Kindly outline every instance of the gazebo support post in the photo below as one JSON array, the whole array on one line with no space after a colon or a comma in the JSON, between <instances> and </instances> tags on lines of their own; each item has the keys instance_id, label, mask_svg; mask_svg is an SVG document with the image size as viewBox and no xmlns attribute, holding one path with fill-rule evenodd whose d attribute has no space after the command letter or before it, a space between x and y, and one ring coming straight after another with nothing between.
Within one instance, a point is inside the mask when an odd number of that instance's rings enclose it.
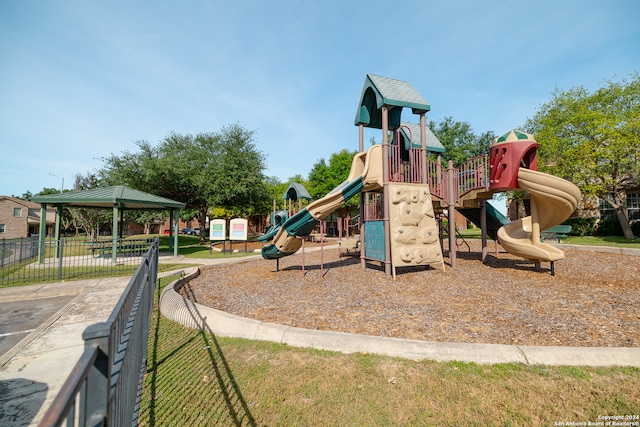
<instances>
[{"instance_id":1,"label":"gazebo support post","mask_svg":"<svg viewBox=\"0 0 640 427\"><path fill-rule=\"evenodd\" d=\"M56 212L55 233L55 239L57 243L56 246L55 253L55 257L58 258L62 256L60 252L61 247L60 240L60 227L62 211L62 206L57 204L56 208Z\"/></svg>"},{"instance_id":2,"label":"gazebo support post","mask_svg":"<svg viewBox=\"0 0 640 427\"><path fill-rule=\"evenodd\" d=\"M122 239L123 238L124 218L124 208L119 210L119 230L118 235L119 239Z\"/></svg>"},{"instance_id":3,"label":"gazebo support post","mask_svg":"<svg viewBox=\"0 0 640 427\"><path fill-rule=\"evenodd\" d=\"M172 229L174 226L174 216L176 215L176 211L174 211L176 210L170 211L169 225L170 227L169 231L168 248L169 252L171 252L172 251L174 246L172 236Z\"/></svg>"},{"instance_id":4,"label":"gazebo support post","mask_svg":"<svg viewBox=\"0 0 640 427\"><path fill-rule=\"evenodd\" d=\"M39 248L38 263L43 265L45 258L45 249L46 227L46 203L41 203L40 214L39 237Z\"/></svg>"},{"instance_id":5,"label":"gazebo support post","mask_svg":"<svg viewBox=\"0 0 640 427\"><path fill-rule=\"evenodd\" d=\"M112 262L114 265L117 261L118 233L118 224L119 212L118 205L116 202L113 206L113 211L112 234ZM99 234L99 229L98 232Z\"/></svg>"},{"instance_id":6,"label":"gazebo support post","mask_svg":"<svg viewBox=\"0 0 640 427\"><path fill-rule=\"evenodd\" d=\"M177 230L179 225L179 210L175 208L174 212L174 216L173 214L174 219L172 227L173 229L173 254L174 256L178 256L178 234ZM201 233L205 232L206 228L204 226L202 227L201 228ZM172 230L170 230L171 234Z\"/></svg>"}]
</instances>

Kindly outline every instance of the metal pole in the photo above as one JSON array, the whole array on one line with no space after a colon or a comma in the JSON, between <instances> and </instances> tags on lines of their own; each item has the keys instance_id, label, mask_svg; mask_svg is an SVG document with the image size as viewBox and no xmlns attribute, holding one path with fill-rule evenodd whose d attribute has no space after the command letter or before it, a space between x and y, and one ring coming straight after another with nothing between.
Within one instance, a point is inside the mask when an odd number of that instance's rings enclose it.
<instances>
[{"instance_id":1,"label":"metal pole","mask_svg":"<svg viewBox=\"0 0 640 427\"><path fill-rule=\"evenodd\" d=\"M324 246L324 235L326 235L326 221L322 221L320 222L321 246L321 254L320 258L321 270L321 277L324 277L324 266L323 262Z\"/></svg>"},{"instance_id":2,"label":"metal pole","mask_svg":"<svg viewBox=\"0 0 640 427\"><path fill-rule=\"evenodd\" d=\"M56 241L60 241L60 227L61 221L62 207L63 206L59 205L56 208L56 212L55 233L55 237ZM56 257L60 257L59 249L56 245L56 251L55 255Z\"/></svg>"},{"instance_id":3,"label":"metal pole","mask_svg":"<svg viewBox=\"0 0 640 427\"><path fill-rule=\"evenodd\" d=\"M109 395L109 343L110 325L106 323L97 323L86 328L82 336L85 343L85 348L98 347L98 356L87 379L86 386L82 388L80 399L80 420L89 420L96 424L91 424L87 423L87 425L99 425L98 420L104 423L108 417Z\"/></svg>"},{"instance_id":4,"label":"metal pole","mask_svg":"<svg viewBox=\"0 0 640 427\"><path fill-rule=\"evenodd\" d=\"M384 261L385 273L387 277L392 275L391 266L390 233L389 199L389 160L388 125L388 106L382 106L382 137L383 159L383 217L384 237L385 257Z\"/></svg>"},{"instance_id":5,"label":"metal pole","mask_svg":"<svg viewBox=\"0 0 640 427\"><path fill-rule=\"evenodd\" d=\"M360 192L359 197L359 211L360 217L362 224L359 231L360 233L359 238L360 244L360 248L363 248L365 243L364 237L365 225L364 227L365 200L365 196L364 192ZM363 123L358 125L359 137L359 152L364 151L364 127ZM361 249L360 254L361 264L361 268L366 268L365 251Z\"/></svg>"},{"instance_id":6,"label":"metal pole","mask_svg":"<svg viewBox=\"0 0 640 427\"><path fill-rule=\"evenodd\" d=\"M487 252L487 232L486 211L486 200L480 200L480 223L481 229L482 251L482 255L481 259L484 264L486 262Z\"/></svg>"},{"instance_id":7,"label":"metal pole","mask_svg":"<svg viewBox=\"0 0 640 427\"><path fill-rule=\"evenodd\" d=\"M426 136L426 119L425 112L420 112L420 130L421 148L421 152L420 157L422 178L421 182L424 184L428 184L427 171L427 159Z\"/></svg>"},{"instance_id":8,"label":"metal pole","mask_svg":"<svg viewBox=\"0 0 640 427\"><path fill-rule=\"evenodd\" d=\"M456 239L455 234L456 229L455 218L455 207L456 197L454 185L454 173L453 162L449 159L447 172L448 180L448 210L449 232L449 256L452 269L456 264L456 252L457 250L455 240Z\"/></svg>"},{"instance_id":9,"label":"metal pole","mask_svg":"<svg viewBox=\"0 0 640 427\"><path fill-rule=\"evenodd\" d=\"M46 227L46 203L41 203L40 216L39 239L39 248L38 263L43 265L45 258L45 253L46 247L45 249Z\"/></svg>"},{"instance_id":10,"label":"metal pole","mask_svg":"<svg viewBox=\"0 0 640 427\"><path fill-rule=\"evenodd\" d=\"M304 241L305 241L304 237L299 237L302 241L302 274L304 277L305 273L305 252Z\"/></svg>"},{"instance_id":11,"label":"metal pole","mask_svg":"<svg viewBox=\"0 0 640 427\"><path fill-rule=\"evenodd\" d=\"M58 280L62 280L62 276L63 258L63 251L64 241L65 240L61 239L57 241L58 262Z\"/></svg>"},{"instance_id":12,"label":"metal pole","mask_svg":"<svg viewBox=\"0 0 640 427\"><path fill-rule=\"evenodd\" d=\"M117 264L117 253L118 239L117 235L118 231L118 226L119 210L116 202L113 207L112 233L112 264Z\"/></svg>"}]
</instances>

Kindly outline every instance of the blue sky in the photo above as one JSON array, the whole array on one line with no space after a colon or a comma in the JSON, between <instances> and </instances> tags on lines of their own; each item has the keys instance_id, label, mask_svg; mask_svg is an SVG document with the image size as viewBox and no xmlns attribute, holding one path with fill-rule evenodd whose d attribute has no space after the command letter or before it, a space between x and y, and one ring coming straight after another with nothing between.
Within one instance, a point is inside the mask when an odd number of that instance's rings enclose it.
<instances>
[{"instance_id":1,"label":"blue sky","mask_svg":"<svg viewBox=\"0 0 640 427\"><path fill-rule=\"evenodd\" d=\"M0 195L21 195L27 191L36 193L44 187L71 187L74 174L85 174L104 165L100 158L136 149L134 141L145 140L155 144L171 132L195 134L220 130L223 126L236 123L256 132L256 147L266 155L267 174L284 180L298 173L306 177L315 162L343 149L358 149L357 128L352 124L367 72L409 82L432 106L427 118L436 121L448 116L470 123L476 133L492 131L499 135L522 125L550 96L555 87L566 89L579 85L595 90L607 79L619 79L640 68L640 2L635 0L523 1L346 1L342 0L292 1L131 1L90 2L84 1L6 0L0 2ZM416 122L418 118L405 111L402 118Z\"/></svg>"}]
</instances>

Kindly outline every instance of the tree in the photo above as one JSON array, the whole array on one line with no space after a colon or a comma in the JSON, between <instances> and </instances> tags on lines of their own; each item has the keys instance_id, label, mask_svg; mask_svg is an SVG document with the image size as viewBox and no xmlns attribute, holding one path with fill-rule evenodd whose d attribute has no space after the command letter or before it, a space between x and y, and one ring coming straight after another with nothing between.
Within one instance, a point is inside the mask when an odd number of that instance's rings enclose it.
<instances>
[{"instance_id":1,"label":"tree","mask_svg":"<svg viewBox=\"0 0 640 427\"><path fill-rule=\"evenodd\" d=\"M144 234L150 234L150 229L152 224L156 223L161 223L165 221L168 216L166 211L149 210L134 210L125 212L125 218L133 220L137 224L144 225Z\"/></svg>"},{"instance_id":2,"label":"tree","mask_svg":"<svg viewBox=\"0 0 640 427\"><path fill-rule=\"evenodd\" d=\"M343 182L348 177L354 157L358 152L344 149L339 152L331 155L328 164L323 157L315 163L309 174L308 182L309 186L308 190L313 199L317 199L323 197ZM348 202L348 205L352 205L357 204L357 200Z\"/></svg>"},{"instance_id":3,"label":"tree","mask_svg":"<svg viewBox=\"0 0 640 427\"><path fill-rule=\"evenodd\" d=\"M287 179L284 183L274 176L265 178L265 183L269 196L268 201L264 203L262 208L259 214L269 216L273 210L273 202L275 199L277 209L282 209L283 205L283 196L290 184L294 182L302 184L307 190L309 187L309 182L303 178L299 173Z\"/></svg>"},{"instance_id":4,"label":"tree","mask_svg":"<svg viewBox=\"0 0 640 427\"><path fill-rule=\"evenodd\" d=\"M453 161L454 168L474 157L484 155L489 153L492 141L495 137L494 133L489 131L477 136L473 131L469 123L456 121L451 117L446 117L439 122L430 121L428 126L440 141L446 150L442 159Z\"/></svg>"},{"instance_id":5,"label":"tree","mask_svg":"<svg viewBox=\"0 0 640 427\"><path fill-rule=\"evenodd\" d=\"M62 230L61 230L64 236L66 231L74 224L74 219L68 208L63 208L61 211L60 222ZM55 188L43 187L43 189L35 195L38 196L56 194L60 194L60 190ZM29 197L29 201L33 195L28 191ZM76 229L76 235L79 234L77 227ZM26 192L23 196L27 196ZM66 192L70 190L65 190Z\"/></svg>"},{"instance_id":6,"label":"tree","mask_svg":"<svg viewBox=\"0 0 640 427\"><path fill-rule=\"evenodd\" d=\"M253 142L254 132L249 131L238 125L229 125L214 133L201 133L195 136L172 133L166 137L155 147L145 141L135 142L140 151L133 153L128 151L102 159L105 164L100 173L108 183L127 185L136 189L186 203L186 209L197 210L202 228L206 225L206 218L209 208L219 207L237 214L249 215L268 198L263 172L264 168L264 155L258 151ZM204 232L199 236L204 243Z\"/></svg>"},{"instance_id":7,"label":"tree","mask_svg":"<svg viewBox=\"0 0 640 427\"><path fill-rule=\"evenodd\" d=\"M95 238L99 235L100 227L105 224L111 223L112 215L112 211L103 209L73 207L75 208L67 208L63 209L63 214L61 219L64 219L67 211L72 220L68 222L62 222L65 229L72 225L75 229L76 236L79 234L80 229L84 230L91 239ZM76 174L74 178L73 191L85 190L100 187L100 182L96 175L90 174L84 176L80 174Z\"/></svg>"},{"instance_id":8,"label":"tree","mask_svg":"<svg viewBox=\"0 0 640 427\"><path fill-rule=\"evenodd\" d=\"M624 78L618 81L607 80L603 87L591 92L580 86L565 90L556 89L552 94L552 99L540 107L534 116L527 121L527 130L535 135L540 145L540 169L570 180L580 187L584 194L598 196L611 205L622 228L625 237L631 240L634 236L626 212L627 212L625 190L639 185L640 162L640 76L636 71L629 79Z\"/></svg>"}]
</instances>

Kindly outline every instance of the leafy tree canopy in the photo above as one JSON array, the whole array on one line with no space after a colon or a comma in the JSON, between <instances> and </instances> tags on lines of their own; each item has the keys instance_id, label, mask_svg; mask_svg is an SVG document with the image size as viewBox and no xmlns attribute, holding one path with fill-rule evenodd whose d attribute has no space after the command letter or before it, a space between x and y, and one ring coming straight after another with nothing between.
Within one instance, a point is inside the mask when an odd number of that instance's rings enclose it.
<instances>
[{"instance_id":1,"label":"leafy tree canopy","mask_svg":"<svg viewBox=\"0 0 640 427\"><path fill-rule=\"evenodd\" d=\"M317 162L314 165L308 176L309 187L307 188L312 198L317 199L323 197L343 182L347 178L350 171L353 159L357 152L344 149L339 152L331 155L328 164L323 157Z\"/></svg>"},{"instance_id":2,"label":"leafy tree canopy","mask_svg":"<svg viewBox=\"0 0 640 427\"><path fill-rule=\"evenodd\" d=\"M527 121L526 129L534 135L539 143L540 169L573 181L586 195L596 195L607 201L613 208L627 238L634 238L626 216L625 189L638 185L640 167L640 75L636 72L629 77L617 81L607 80L604 86L592 92L580 86L565 90L556 89L552 94L552 99L540 107L534 116Z\"/></svg>"},{"instance_id":3,"label":"leafy tree canopy","mask_svg":"<svg viewBox=\"0 0 640 427\"><path fill-rule=\"evenodd\" d=\"M456 121L451 117L446 117L439 122L429 121L428 126L440 141L446 150L442 156L443 160L452 160L455 168L473 157L484 155L489 153L491 144L495 136L493 132L488 132L478 135L474 133L469 123Z\"/></svg>"},{"instance_id":4,"label":"leafy tree canopy","mask_svg":"<svg viewBox=\"0 0 640 427\"><path fill-rule=\"evenodd\" d=\"M209 208L222 208L240 215L250 215L269 198L263 172L265 165L264 155L254 145L254 133L237 124L224 127L219 132L194 135L170 134L154 146L145 141L135 142L140 151L133 153L128 151L102 159L105 164L100 173L104 180L111 185L120 184L185 203L187 209L198 210L200 222L204 226Z\"/></svg>"}]
</instances>

